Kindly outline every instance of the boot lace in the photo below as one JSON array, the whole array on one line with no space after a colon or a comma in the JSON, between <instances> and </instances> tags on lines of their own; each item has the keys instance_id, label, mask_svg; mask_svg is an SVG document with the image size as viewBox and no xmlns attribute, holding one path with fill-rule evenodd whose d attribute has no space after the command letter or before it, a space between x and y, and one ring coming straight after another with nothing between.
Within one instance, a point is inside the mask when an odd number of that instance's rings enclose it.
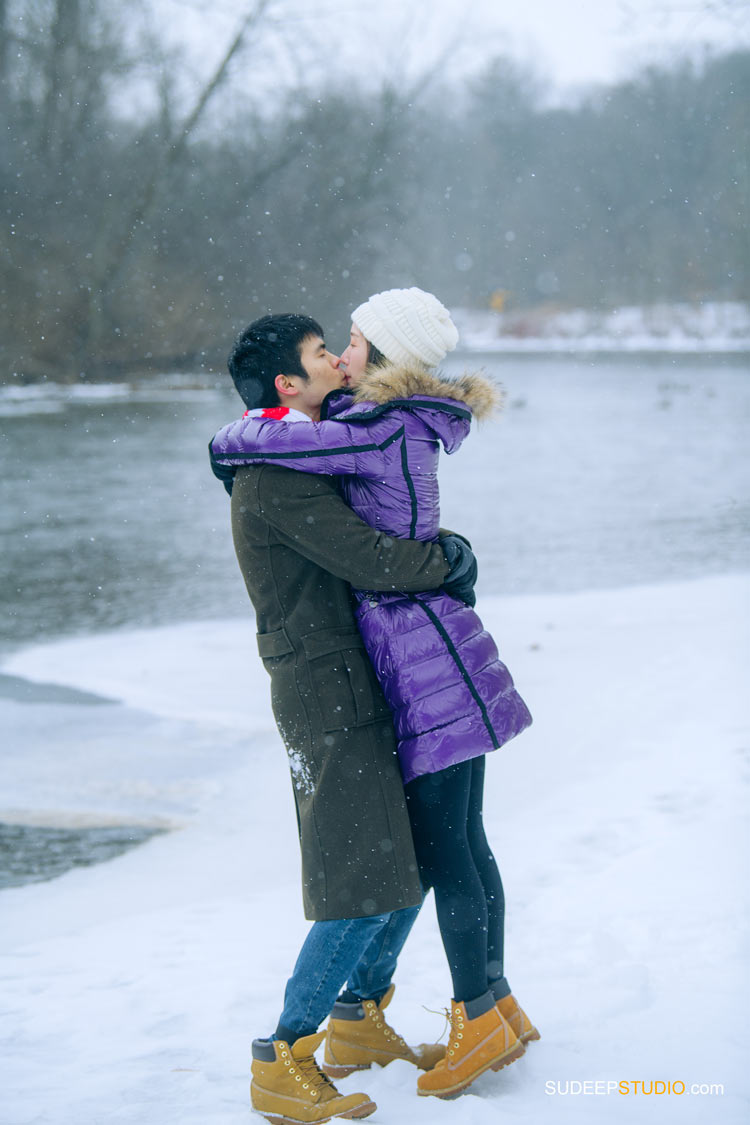
<instances>
[{"instance_id":1,"label":"boot lace","mask_svg":"<svg viewBox=\"0 0 750 1125\"><path fill-rule=\"evenodd\" d=\"M444 1020L444 1025L437 1042L441 1042L446 1035L446 1033L450 1031L452 1019L452 1010L445 1008L439 1010L433 1009L429 1009L426 1005L422 1005L423 1009L431 1014L443 1016Z\"/></svg>"},{"instance_id":2,"label":"boot lace","mask_svg":"<svg viewBox=\"0 0 750 1125\"><path fill-rule=\"evenodd\" d=\"M394 1042L406 1051L412 1053L410 1049L403 1038L391 1027L384 1018L382 1012L376 1004L366 1003L365 1008L369 1017L375 1024L378 1029L382 1030L386 1039Z\"/></svg>"},{"instance_id":3,"label":"boot lace","mask_svg":"<svg viewBox=\"0 0 750 1125\"><path fill-rule=\"evenodd\" d=\"M423 1006L425 1010L434 1014L444 1016L445 1024L439 1040L443 1040L447 1030L449 1034L445 1056L436 1063L434 1069L442 1069L445 1065L447 1058L460 1049L464 1026L462 1013L458 1007L436 1011Z\"/></svg>"},{"instance_id":4,"label":"boot lace","mask_svg":"<svg viewBox=\"0 0 750 1125\"><path fill-rule=\"evenodd\" d=\"M446 1009L446 1017L450 1016L450 1032L448 1045L446 1055L451 1056L460 1049L464 1025L462 1012L458 1006L448 1011Z\"/></svg>"},{"instance_id":5,"label":"boot lace","mask_svg":"<svg viewBox=\"0 0 750 1125\"><path fill-rule=\"evenodd\" d=\"M313 1055L299 1059L295 1060L297 1068L302 1076L305 1083L320 1094L327 1090L333 1091L337 1096L339 1092L334 1084L324 1072L319 1067Z\"/></svg>"}]
</instances>

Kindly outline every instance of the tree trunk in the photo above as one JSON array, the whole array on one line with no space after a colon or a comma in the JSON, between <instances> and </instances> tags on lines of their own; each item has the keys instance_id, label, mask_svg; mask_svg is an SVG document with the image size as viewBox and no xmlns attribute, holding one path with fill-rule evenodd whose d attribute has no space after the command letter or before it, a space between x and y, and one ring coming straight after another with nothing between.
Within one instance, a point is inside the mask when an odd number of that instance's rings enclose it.
<instances>
[{"instance_id":1,"label":"tree trunk","mask_svg":"<svg viewBox=\"0 0 750 1125\"><path fill-rule=\"evenodd\" d=\"M71 95L77 60L80 54L80 0L57 0L51 35L50 54L45 97L42 114L41 149L49 165L57 165L64 150L71 121Z\"/></svg>"},{"instance_id":2,"label":"tree trunk","mask_svg":"<svg viewBox=\"0 0 750 1125\"><path fill-rule=\"evenodd\" d=\"M100 351L106 329L106 305L108 296L116 286L130 257L138 236L153 212L157 201L167 182L170 173L184 153L188 142L211 99L225 79L231 62L243 45L249 30L260 27L266 11L274 0L256 0L253 10L242 20L239 29L212 76L199 95L193 109L184 122L164 145L161 157L155 164L151 174L134 202L124 223L121 235L102 255L102 268L96 272L89 289L88 312L84 321L79 351L74 363L75 374L86 373L93 366Z\"/></svg>"}]
</instances>

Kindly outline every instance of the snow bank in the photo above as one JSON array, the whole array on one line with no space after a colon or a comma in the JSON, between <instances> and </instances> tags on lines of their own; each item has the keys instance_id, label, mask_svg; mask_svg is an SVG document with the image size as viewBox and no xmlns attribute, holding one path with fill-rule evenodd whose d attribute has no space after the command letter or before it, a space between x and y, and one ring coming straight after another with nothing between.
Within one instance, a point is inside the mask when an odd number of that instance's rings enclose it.
<instances>
[{"instance_id":1,"label":"snow bank","mask_svg":"<svg viewBox=\"0 0 750 1125\"><path fill-rule=\"evenodd\" d=\"M506 971L543 1037L520 1061L451 1103L415 1098L413 1071L404 1063L340 1084L345 1091L364 1087L379 1104L372 1121L403 1125L581 1122L739 1122L747 1119L747 934L744 924L748 730L746 695L749 577L736 576L610 592L484 600L479 607L536 718L533 728L489 760L485 820L504 875L509 908ZM248 1120L249 1040L275 1026L284 984L307 926L301 916L296 835L286 763L268 711L267 682L254 650L252 626L231 621L82 638L17 652L3 671L117 698L124 704L4 703L9 739L4 802L17 810L147 817L166 815L182 827L111 862L1 894L4 1028L3 1125L91 1125L102 1120L136 1125L232 1125ZM451 994L431 901L427 902L400 964L391 1021L413 1042L441 1034L443 1019L425 1010L443 1008ZM723 1084L722 1095L566 1094L573 1083L654 1081Z\"/></svg>"},{"instance_id":2,"label":"snow bank","mask_svg":"<svg viewBox=\"0 0 750 1125\"><path fill-rule=\"evenodd\" d=\"M460 333L461 347L468 351L561 353L570 352L620 352L741 353L750 351L750 305L743 302L704 302L699 304L676 303L647 306L624 306L607 312L584 309L565 309L547 305L536 308L498 313L490 310L455 309L453 315Z\"/></svg>"},{"instance_id":3,"label":"snow bank","mask_svg":"<svg viewBox=\"0 0 750 1125\"><path fill-rule=\"evenodd\" d=\"M153 375L138 381L66 384L49 381L33 383L18 382L0 385L0 416L16 416L25 414L60 413L70 406L80 404L92 405L125 402L150 403L180 401L206 402L206 395L222 393L224 381L204 375Z\"/></svg>"}]
</instances>

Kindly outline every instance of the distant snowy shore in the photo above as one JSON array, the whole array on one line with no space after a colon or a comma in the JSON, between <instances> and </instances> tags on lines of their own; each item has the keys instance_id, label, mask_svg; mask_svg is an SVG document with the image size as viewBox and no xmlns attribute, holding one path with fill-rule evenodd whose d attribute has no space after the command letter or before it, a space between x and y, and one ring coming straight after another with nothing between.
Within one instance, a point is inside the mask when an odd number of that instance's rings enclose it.
<instances>
[{"instance_id":1,"label":"distant snowy shore","mask_svg":"<svg viewBox=\"0 0 750 1125\"><path fill-rule=\"evenodd\" d=\"M464 352L555 354L616 354L653 353L750 355L750 304L743 302L709 302L695 305L683 303L649 306L626 306L607 312L551 306L501 312L456 307L451 311L460 334L457 356ZM181 373L134 375L123 381L59 383L52 380L29 382L17 376L0 383L0 416L59 412L70 405L124 400L146 402L170 401L177 394L183 402L190 397L198 399L226 384L224 371L211 373Z\"/></svg>"},{"instance_id":2,"label":"distant snowy shore","mask_svg":"<svg viewBox=\"0 0 750 1125\"><path fill-rule=\"evenodd\" d=\"M508 901L507 975L543 1035L512 1068L479 1079L470 1092L450 1103L415 1097L415 1072L405 1062L341 1081L343 1091L366 1090L379 1105L372 1125L551 1125L745 1123L749 1113L747 1005L747 842L748 739L747 682L750 576L737 575L611 591L480 599L479 607L534 714L534 727L488 760L485 823L500 860ZM249 1040L275 1026L284 984L307 926L301 912L296 831L286 760L269 710L268 682L255 651L253 619L247 618L108 633L34 646L15 653L1 669L6 674L108 697L107 705L40 693L32 703L0 698L4 731L2 817L29 822L167 823L174 829L106 864L72 871L59 879L0 892L0 973L3 979L2 1125L95 1125L244 1125L248 1120ZM442 1035L450 985L430 899L402 956L390 1018L413 1043ZM654 1093L653 1083L685 1083L685 1094ZM617 1092L621 1083L644 1082L650 1093Z\"/></svg>"},{"instance_id":3,"label":"distant snowy shore","mask_svg":"<svg viewBox=\"0 0 750 1125\"><path fill-rule=\"evenodd\" d=\"M40 382L25 382L19 379L0 385L0 416L14 416L58 413L75 404L92 405L124 401L145 403L170 402L179 396L180 401L205 402L207 394L219 395L226 376L183 373L171 373L132 378L122 381L63 383L47 380Z\"/></svg>"},{"instance_id":4,"label":"distant snowy shore","mask_svg":"<svg viewBox=\"0 0 750 1125\"><path fill-rule=\"evenodd\" d=\"M607 312L582 309L568 309L547 305L532 309L497 312L490 310L454 309L453 315L460 333L461 347L470 351L523 352L618 352L737 353L750 352L750 305L743 302L708 302L698 304L676 303L647 306L626 306Z\"/></svg>"}]
</instances>

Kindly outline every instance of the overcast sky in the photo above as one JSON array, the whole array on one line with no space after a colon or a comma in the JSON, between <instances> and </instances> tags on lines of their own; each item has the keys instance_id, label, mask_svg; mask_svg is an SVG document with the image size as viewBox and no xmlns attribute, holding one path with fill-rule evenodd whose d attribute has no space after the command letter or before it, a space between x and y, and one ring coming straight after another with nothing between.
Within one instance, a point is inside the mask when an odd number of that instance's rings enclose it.
<instances>
[{"instance_id":1,"label":"overcast sky","mask_svg":"<svg viewBox=\"0 0 750 1125\"><path fill-rule=\"evenodd\" d=\"M673 52L707 43L715 46L750 45L750 2L743 0L573 0L432 0L415 6L399 0L286 0L286 29L299 28L292 36L301 42L314 37L319 45L312 59L299 55L298 65L346 73L386 69L391 75L418 70L443 53L447 45L459 39L459 55L449 64L465 72L476 70L492 54L505 53L533 63L540 75L559 89L617 80L643 62L663 59ZM252 0L215 0L208 11L204 0L159 0L171 40L188 47L194 72L207 71L226 45Z\"/></svg>"}]
</instances>

